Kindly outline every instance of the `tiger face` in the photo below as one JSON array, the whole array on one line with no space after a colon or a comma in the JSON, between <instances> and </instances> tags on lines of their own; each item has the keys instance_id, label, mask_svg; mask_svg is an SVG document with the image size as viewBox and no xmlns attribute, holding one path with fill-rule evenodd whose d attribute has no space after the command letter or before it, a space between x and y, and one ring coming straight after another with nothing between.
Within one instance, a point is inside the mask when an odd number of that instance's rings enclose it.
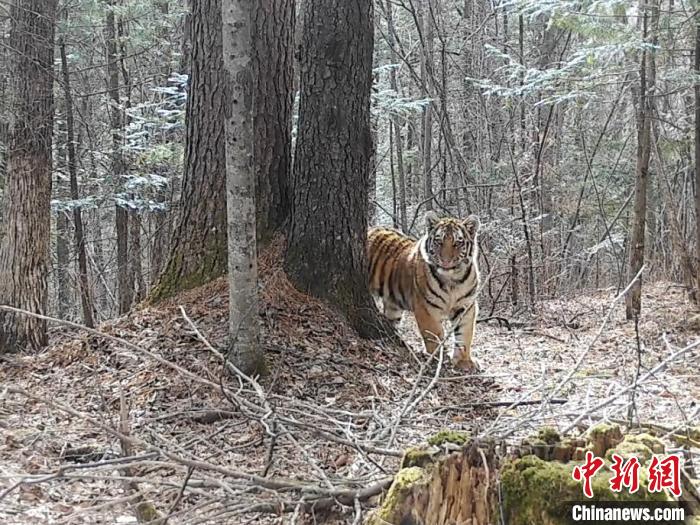
<instances>
[{"instance_id":1,"label":"tiger face","mask_svg":"<svg viewBox=\"0 0 700 525\"><path fill-rule=\"evenodd\" d=\"M464 263L472 262L476 256L476 238L480 223L477 215L471 215L463 220L451 218L440 218L432 211L426 215L426 224L427 232L425 240L423 255L430 264L446 270L451 270L459 267Z\"/></svg>"}]
</instances>

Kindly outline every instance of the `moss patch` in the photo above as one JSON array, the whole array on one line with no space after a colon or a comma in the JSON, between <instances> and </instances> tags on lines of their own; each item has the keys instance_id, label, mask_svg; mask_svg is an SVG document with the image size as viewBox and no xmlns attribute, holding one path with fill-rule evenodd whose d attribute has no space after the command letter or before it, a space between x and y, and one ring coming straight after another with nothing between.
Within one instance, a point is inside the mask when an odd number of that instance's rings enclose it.
<instances>
[{"instance_id":1,"label":"moss patch","mask_svg":"<svg viewBox=\"0 0 700 525\"><path fill-rule=\"evenodd\" d=\"M537 438L542 441L549 445L555 445L561 441L560 435L557 430L552 427L543 427L538 431Z\"/></svg>"},{"instance_id":2,"label":"moss patch","mask_svg":"<svg viewBox=\"0 0 700 525\"><path fill-rule=\"evenodd\" d=\"M606 452L610 449L616 446L623 441L623 435L619 426L605 423L601 423L592 427L591 427L588 433L588 439L590 443L590 448L596 456L601 457L605 456Z\"/></svg>"},{"instance_id":3,"label":"moss patch","mask_svg":"<svg viewBox=\"0 0 700 525\"><path fill-rule=\"evenodd\" d=\"M403 469L411 467L424 467L432 462L435 451L435 449L429 449L425 447L416 447L405 450L400 469Z\"/></svg>"},{"instance_id":4,"label":"moss patch","mask_svg":"<svg viewBox=\"0 0 700 525\"><path fill-rule=\"evenodd\" d=\"M415 466L414 467L404 468L397 473L389 490L380 507L369 521L368 523L394 523L395 515L400 509L401 504L408 491L417 483L421 482L425 476L425 469Z\"/></svg>"},{"instance_id":5,"label":"moss patch","mask_svg":"<svg viewBox=\"0 0 700 525\"><path fill-rule=\"evenodd\" d=\"M468 433L456 431L442 430L427 440L428 444L435 446L440 446L446 443L452 443L458 445L463 445L469 441L470 437Z\"/></svg>"},{"instance_id":6,"label":"moss patch","mask_svg":"<svg viewBox=\"0 0 700 525\"><path fill-rule=\"evenodd\" d=\"M650 448L641 443L628 440L626 440L607 452L605 457L608 462L612 461L612 455L617 454L623 458L628 459L634 456L638 458L642 464L643 464L650 460L653 454Z\"/></svg>"},{"instance_id":7,"label":"moss patch","mask_svg":"<svg viewBox=\"0 0 700 525\"><path fill-rule=\"evenodd\" d=\"M534 456L527 456L506 463L501 471L501 486L504 502L506 522L512 525L562 525L568 522L568 508L565 502L584 499L581 484L573 479L572 474L575 463L545 462ZM633 495L626 492L615 493L610 490L609 483L611 472L606 469L599 471L592 479L594 498L590 501L667 501L664 493L647 493L644 481L639 491Z\"/></svg>"},{"instance_id":8,"label":"moss patch","mask_svg":"<svg viewBox=\"0 0 700 525\"><path fill-rule=\"evenodd\" d=\"M663 454L665 451L665 445L656 437L648 433L641 433L639 434L627 435L624 441L629 442L635 443L639 443L647 447L655 454Z\"/></svg>"},{"instance_id":9,"label":"moss patch","mask_svg":"<svg viewBox=\"0 0 700 525\"><path fill-rule=\"evenodd\" d=\"M227 273L227 250L225 237L222 241L216 237L210 240L210 245L196 255L196 263L186 264L182 246L167 263L164 270L160 276L157 283L151 291L147 299L147 304L155 304L174 295L179 292L192 289L206 284Z\"/></svg>"},{"instance_id":10,"label":"moss patch","mask_svg":"<svg viewBox=\"0 0 700 525\"><path fill-rule=\"evenodd\" d=\"M607 451L605 457L610 462L613 453L615 453L627 459L635 455L643 465L649 461L654 454L661 454L665 451L665 447L659 439L647 433L628 435L624 437L623 441Z\"/></svg>"}]
</instances>

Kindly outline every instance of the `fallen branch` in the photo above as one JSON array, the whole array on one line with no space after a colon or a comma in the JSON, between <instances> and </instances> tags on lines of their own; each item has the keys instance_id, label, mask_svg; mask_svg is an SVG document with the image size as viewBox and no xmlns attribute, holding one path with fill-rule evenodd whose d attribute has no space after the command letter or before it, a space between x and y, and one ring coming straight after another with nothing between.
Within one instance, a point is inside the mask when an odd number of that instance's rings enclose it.
<instances>
[{"instance_id":1,"label":"fallen branch","mask_svg":"<svg viewBox=\"0 0 700 525\"><path fill-rule=\"evenodd\" d=\"M505 326L508 330L512 330L511 322L506 318L504 317L491 315L487 317L477 319L476 323L484 323L493 320L497 321L500 326L506 325Z\"/></svg>"},{"instance_id":2,"label":"fallen branch","mask_svg":"<svg viewBox=\"0 0 700 525\"><path fill-rule=\"evenodd\" d=\"M310 513L316 511L327 510L338 504L354 507L356 501L365 501L380 494L389 488L393 480L393 476L380 481L364 489L356 491L346 491L333 497L327 497L321 498L311 501L294 502L288 501L284 502L266 503L257 504L252 506L236 506L236 510L237 514L258 513L277 514L294 512L298 507L303 512Z\"/></svg>"},{"instance_id":3,"label":"fallen branch","mask_svg":"<svg viewBox=\"0 0 700 525\"><path fill-rule=\"evenodd\" d=\"M515 407L523 406L540 405L544 402L547 402L551 404L559 405L567 403L569 399L558 398L547 400L546 399L534 400L506 401L490 401L469 403L465 404L444 406L440 408L435 412L436 414L451 410L461 410L467 408L480 408Z\"/></svg>"}]
</instances>

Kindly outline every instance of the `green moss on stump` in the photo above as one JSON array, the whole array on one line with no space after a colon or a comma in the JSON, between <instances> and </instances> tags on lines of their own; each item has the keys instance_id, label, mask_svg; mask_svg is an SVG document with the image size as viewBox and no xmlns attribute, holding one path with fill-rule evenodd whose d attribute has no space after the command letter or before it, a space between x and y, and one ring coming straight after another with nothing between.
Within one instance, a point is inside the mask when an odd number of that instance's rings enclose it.
<instances>
[{"instance_id":1,"label":"green moss on stump","mask_svg":"<svg viewBox=\"0 0 700 525\"><path fill-rule=\"evenodd\" d=\"M402 469L396 475L388 492L381 505L368 523L394 523L396 518L397 513L401 510L401 505L404 499L413 486L420 482L427 481L425 469L416 466Z\"/></svg>"},{"instance_id":2,"label":"green moss on stump","mask_svg":"<svg viewBox=\"0 0 700 525\"><path fill-rule=\"evenodd\" d=\"M622 442L607 451L605 456L606 460L611 461L612 455L616 453L626 459L636 456L643 465L652 458L653 454L662 454L665 450L664 444L657 438L647 433L633 434L625 436Z\"/></svg>"},{"instance_id":3,"label":"green moss on stump","mask_svg":"<svg viewBox=\"0 0 700 525\"><path fill-rule=\"evenodd\" d=\"M512 525L563 525L568 523L568 509L565 502L584 499L581 483L573 480L572 473L575 463L546 462L534 456L526 456L506 463L501 471L500 479L505 511L506 522ZM610 490L609 483L611 472L602 468L592 479L594 498L590 501L666 501L667 497L662 493L650 493L646 491L646 482L644 481L638 492L632 495L627 492L615 493Z\"/></svg>"},{"instance_id":4,"label":"green moss on stump","mask_svg":"<svg viewBox=\"0 0 700 525\"><path fill-rule=\"evenodd\" d=\"M469 433L463 432L446 430L442 430L427 440L429 445L438 446L444 445L446 443L452 443L460 446L466 444L470 439Z\"/></svg>"},{"instance_id":5,"label":"green moss on stump","mask_svg":"<svg viewBox=\"0 0 700 525\"><path fill-rule=\"evenodd\" d=\"M626 459L628 459L634 456L638 458L642 464L646 463L653 455L652 451L648 447L641 443L625 440L614 448L607 451L605 458L607 462L612 462L612 454L616 454Z\"/></svg>"},{"instance_id":6,"label":"green moss on stump","mask_svg":"<svg viewBox=\"0 0 700 525\"><path fill-rule=\"evenodd\" d=\"M623 435L619 425L601 423L590 428L588 433L589 447L597 457L604 457L608 450L616 446L623 441Z\"/></svg>"},{"instance_id":7,"label":"green moss on stump","mask_svg":"<svg viewBox=\"0 0 700 525\"><path fill-rule=\"evenodd\" d=\"M436 451L433 447L432 449L425 447L416 447L405 450L400 469L403 469L411 467L424 467L432 462Z\"/></svg>"},{"instance_id":8,"label":"green moss on stump","mask_svg":"<svg viewBox=\"0 0 700 525\"><path fill-rule=\"evenodd\" d=\"M624 441L629 442L642 444L647 447L655 454L663 454L665 451L665 446L660 439L648 433L641 433L639 434L634 434L626 436Z\"/></svg>"},{"instance_id":9,"label":"green moss on stump","mask_svg":"<svg viewBox=\"0 0 700 525\"><path fill-rule=\"evenodd\" d=\"M549 445L555 445L561 441L561 437L557 430L552 427L542 427L537 434L537 438L542 441Z\"/></svg>"}]
</instances>

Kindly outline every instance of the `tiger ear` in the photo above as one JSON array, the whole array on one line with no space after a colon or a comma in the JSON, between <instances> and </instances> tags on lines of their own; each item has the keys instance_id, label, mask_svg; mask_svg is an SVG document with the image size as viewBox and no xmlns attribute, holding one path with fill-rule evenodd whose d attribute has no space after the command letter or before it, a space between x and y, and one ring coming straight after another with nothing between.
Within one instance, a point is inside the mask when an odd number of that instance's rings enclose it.
<instances>
[{"instance_id":1,"label":"tiger ear","mask_svg":"<svg viewBox=\"0 0 700 525\"><path fill-rule=\"evenodd\" d=\"M431 210L427 212L425 216L426 226L427 230L429 231L433 229L439 221L439 218L435 212Z\"/></svg>"},{"instance_id":2,"label":"tiger ear","mask_svg":"<svg viewBox=\"0 0 700 525\"><path fill-rule=\"evenodd\" d=\"M467 217L463 222L468 234L472 239L475 238L480 226L480 221L477 215L473 214Z\"/></svg>"}]
</instances>

